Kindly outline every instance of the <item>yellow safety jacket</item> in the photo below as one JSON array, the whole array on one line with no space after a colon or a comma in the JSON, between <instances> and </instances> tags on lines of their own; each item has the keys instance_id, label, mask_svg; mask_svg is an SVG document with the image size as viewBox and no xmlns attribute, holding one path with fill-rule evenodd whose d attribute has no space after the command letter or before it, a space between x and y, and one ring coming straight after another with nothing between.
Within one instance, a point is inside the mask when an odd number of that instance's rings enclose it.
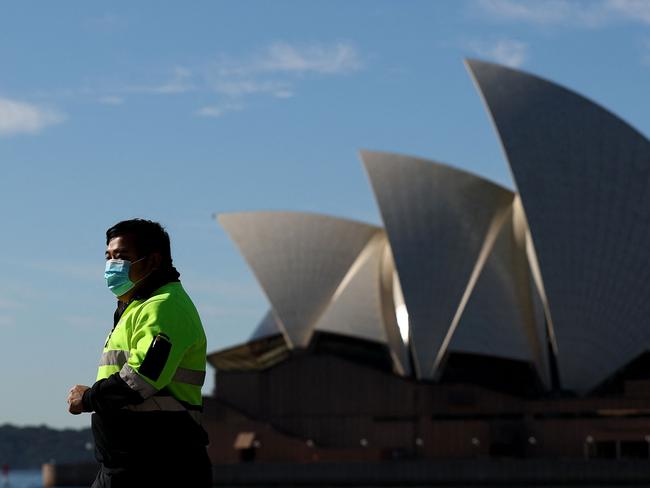
<instances>
[{"instance_id":1,"label":"yellow safety jacket","mask_svg":"<svg viewBox=\"0 0 650 488\"><path fill-rule=\"evenodd\" d=\"M170 282L158 289L148 298L130 302L106 341L99 364L97 380L105 379L118 372L121 378L144 399L143 403L125 407L137 411L165 410L176 411L180 410L199 411L202 405L201 388L205 378L207 342L200 318L193 303L179 282Z\"/></svg>"}]
</instances>

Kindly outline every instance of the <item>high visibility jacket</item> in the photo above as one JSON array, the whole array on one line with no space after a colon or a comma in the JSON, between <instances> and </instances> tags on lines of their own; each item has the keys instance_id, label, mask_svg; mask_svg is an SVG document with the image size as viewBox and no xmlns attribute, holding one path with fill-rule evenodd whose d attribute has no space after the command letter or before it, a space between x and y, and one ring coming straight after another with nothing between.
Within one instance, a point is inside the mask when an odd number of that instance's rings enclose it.
<instances>
[{"instance_id":1,"label":"high visibility jacket","mask_svg":"<svg viewBox=\"0 0 650 488\"><path fill-rule=\"evenodd\" d=\"M201 388L205 376L206 354L206 338L197 311L179 281L163 281L158 288L129 303L125 310L116 312L117 321L107 339L102 353L96 383L84 393L82 402L85 411L92 411L92 425L97 460L107 469L126 469L130 472L145 471L169 464L186 465L209 473L210 464L205 447L208 442L207 434L200 424L200 412L202 408Z\"/></svg>"},{"instance_id":2,"label":"high visibility jacket","mask_svg":"<svg viewBox=\"0 0 650 488\"><path fill-rule=\"evenodd\" d=\"M177 410L184 408L193 411L200 410L202 403L201 390L205 377L207 340L200 319L195 307L179 282L170 282L158 289L148 299L131 301L106 341L99 364L97 380L107 378L118 371L121 378L146 401L141 404L127 407L136 410ZM164 390L165 395L150 401L151 397ZM178 402L166 402L161 399L170 396Z\"/></svg>"}]
</instances>

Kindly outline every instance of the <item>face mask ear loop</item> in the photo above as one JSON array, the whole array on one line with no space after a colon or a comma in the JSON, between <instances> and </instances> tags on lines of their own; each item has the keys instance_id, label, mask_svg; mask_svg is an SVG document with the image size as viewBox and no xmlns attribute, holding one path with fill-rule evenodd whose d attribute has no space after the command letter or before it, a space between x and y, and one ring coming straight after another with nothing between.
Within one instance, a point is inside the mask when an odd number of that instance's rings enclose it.
<instances>
[{"instance_id":1,"label":"face mask ear loop","mask_svg":"<svg viewBox=\"0 0 650 488\"><path fill-rule=\"evenodd\" d=\"M149 256L145 256L141 258L140 258L135 261L131 262L131 267L134 263L135 264L147 258Z\"/></svg>"},{"instance_id":2,"label":"face mask ear loop","mask_svg":"<svg viewBox=\"0 0 650 488\"><path fill-rule=\"evenodd\" d=\"M150 276L155 270L156 269L153 269L143 277L138 280L134 282L134 286L141 282ZM131 268L132 266L132 265L145 259L150 256L145 256L131 263Z\"/></svg>"}]
</instances>

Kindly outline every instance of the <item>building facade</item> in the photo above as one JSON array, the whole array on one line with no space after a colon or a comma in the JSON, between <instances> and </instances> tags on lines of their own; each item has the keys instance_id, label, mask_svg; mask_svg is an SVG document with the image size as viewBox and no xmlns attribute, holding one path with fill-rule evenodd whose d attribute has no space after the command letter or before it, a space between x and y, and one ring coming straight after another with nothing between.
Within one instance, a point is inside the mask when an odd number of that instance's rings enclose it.
<instances>
[{"instance_id":1,"label":"building facade","mask_svg":"<svg viewBox=\"0 0 650 488\"><path fill-rule=\"evenodd\" d=\"M650 203L650 141L613 114L577 94L538 77L490 63L466 62L494 121L517 185L514 192L480 177L434 161L394 154L363 151L361 157L381 212L383 227L320 215L291 212L252 212L220 215L219 220L247 260L271 306L249 342L211 354L210 361L217 371L215 397L206 401L207 425L212 437L211 456L215 462L365 460L476 458L650 458L650 326Z\"/></svg>"}]
</instances>

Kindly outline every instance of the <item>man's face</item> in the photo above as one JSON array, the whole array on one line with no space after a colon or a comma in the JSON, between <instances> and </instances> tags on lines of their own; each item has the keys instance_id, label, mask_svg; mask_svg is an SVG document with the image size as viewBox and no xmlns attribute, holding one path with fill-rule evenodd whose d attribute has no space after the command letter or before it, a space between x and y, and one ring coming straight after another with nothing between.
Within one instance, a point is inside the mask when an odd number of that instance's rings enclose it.
<instances>
[{"instance_id":1,"label":"man's face","mask_svg":"<svg viewBox=\"0 0 650 488\"><path fill-rule=\"evenodd\" d=\"M105 255L107 260L112 259L129 260L132 264L129 271L129 277L132 282L137 283L149 274L152 270L153 264L148 257L138 255L134 239L132 235L126 235L113 238L108 243ZM137 261L144 257L141 261ZM125 295L130 295L130 292Z\"/></svg>"}]
</instances>

